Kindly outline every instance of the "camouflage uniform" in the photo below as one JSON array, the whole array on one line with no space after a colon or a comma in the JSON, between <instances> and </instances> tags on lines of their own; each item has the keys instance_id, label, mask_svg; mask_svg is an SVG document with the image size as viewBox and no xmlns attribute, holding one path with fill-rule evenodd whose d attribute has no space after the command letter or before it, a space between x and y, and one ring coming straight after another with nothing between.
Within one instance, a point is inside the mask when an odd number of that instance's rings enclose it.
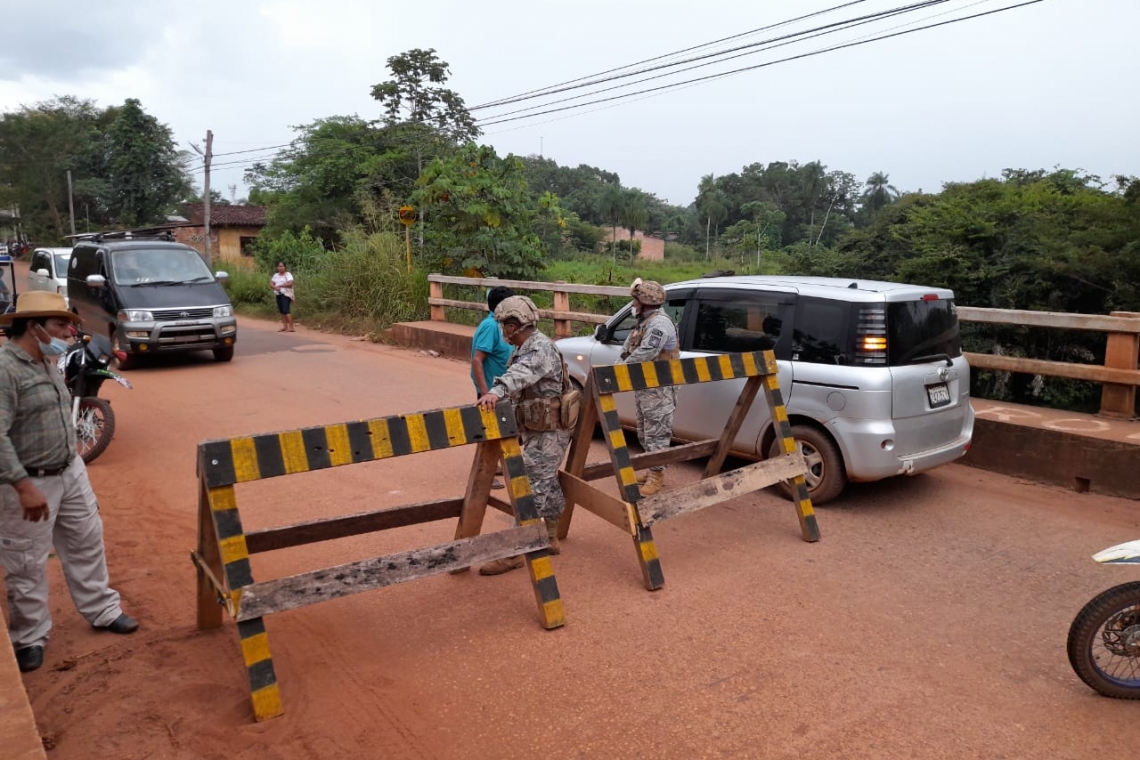
<instances>
[{"instance_id":1,"label":"camouflage uniform","mask_svg":"<svg viewBox=\"0 0 1140 760\"><path fill-rule=\"evenodd\" d=\"M677 357L678 342L676 329L669 317L658 308L643 310L637 325L629 334L623 347L622 358L625 363L639 363ZM676 404L676 387L670 386L635 391L638 437L646 453L668 448L671 442L673 425L673 417ZM659 471L666 469L663 465L649 469Z\"/></svg>"},{"instance_id":2,"label":"camouflage uniform","mask_svg":"<svg viewBox=\"0 0 1140 760\"><path fill-rule=\"evenodd\" d=\"M536 329L532 334L515 352L505 373L495 379L489 392L501 398L508 397L514 405L529 398L561 396L562 390L562 358L553 341ZM558 470L569 444L572 430L567 429L538 431L521 428L523 459L531 485L539 515L546 520L558 520L565 505L565 499L558 481Z\"/></svg>"}]
</instances>

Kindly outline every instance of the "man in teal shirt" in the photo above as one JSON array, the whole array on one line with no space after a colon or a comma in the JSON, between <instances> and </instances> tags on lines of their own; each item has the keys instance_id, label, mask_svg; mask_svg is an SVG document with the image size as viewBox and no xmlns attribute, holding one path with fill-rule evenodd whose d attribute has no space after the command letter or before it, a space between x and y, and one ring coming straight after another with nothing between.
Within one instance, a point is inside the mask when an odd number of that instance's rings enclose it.
<instances>
[{"instance_id":1,"label":"man in teal shirt","mask_svg":"<svg viewBox=\"0 0 1140 760\"><path fill-rule=\"evenodd\" d=\"M473 336L471 358L471 376L477 391L477 398L486 394L496 378L502 375L506 369L514 348L503 338L500 328L493 315L495 309L503 299L515 295L512 289L504 286L497 286L489 290L487 298L489 314L478 326Z\"/></svg>"},{"instance_id":2,"label":"man in teal shirt","mask_svg":"<svg viewBox=\"0 0 1140 760\"><path fill-rule=\"evenodd\" d=\"M489 311L488 315L478 326L472 339L471 366L471 376L477 391L477 399L487 393L497 377L504 374L514 348L503 337L500 326L494 317L495 309L503 299L516 295L510 287L497 286L489 290L487 297ZM493 488L503 488L503 483L496 478L493 482ZM502 474L497 470L496 475Z\"/></svg>"}]
</instances>

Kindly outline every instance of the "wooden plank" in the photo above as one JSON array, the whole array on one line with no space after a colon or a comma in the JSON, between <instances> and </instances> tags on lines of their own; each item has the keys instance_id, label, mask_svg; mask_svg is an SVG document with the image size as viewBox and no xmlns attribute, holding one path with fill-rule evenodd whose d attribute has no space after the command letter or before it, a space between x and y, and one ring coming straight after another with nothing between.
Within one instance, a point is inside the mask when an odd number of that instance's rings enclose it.
<instances>
[{"instance_id":1,"label":"wooden plank","mask_svg":"<svg viewBox=\"0 0 1140 760\"><path fill-rule=\"evenodd\" d=\"M752 405L759 390L763 378L758 376L748 378L729 417L716 449L706 465L702 478L708 478L719 473L730 450L735 441L738 432Z\"/></svg>"},{"instance_id":2,"label":"wooden plank","mask_svg":"<svg viewBox=\"0 0 1140 760\"><path fill-rule=\"evenodd\" d=\"M525 281L491 278L473 278L430 274L428 278L429 283L453 284L470 286L491 287L501 285L517 290L546 291L559 290L563 292L616 297L624 299L627 303L630 299L629 287L605 286L568 283L560 283L556 284L548 282Z\"/></svg>"},{"instance_id":3,"label":"wooden plank","mask_svg":"<svg viewBox=\"0 0 1140 760\"><path fill-rule=\"evenodd\" d=\"M632 516L628 504L620 499L593 488L588 482L562 470L559 474L560 483L568 503L572 501L608 522L636 536L636 527L631 520Z\"/></svg>"},{"instance_id":4,"label":"wooden plank","mask_svg":"<svg viewBox=\"0 0 1140 760\"><path fill-rule=\"evenodd\" d=\"M218 602L218 593L214 588L215 584L225 593L225 586L218 580L224 573L215 525L211 511L206 487L203 479L199 477L198 538L197 555L202 560L197 572L197 630L206 630L220 627L223 623L222 607Z\"/></svg>"},{"instance_id":5,"label":"wooden plank","mask_svg":"<svg viewBox=\"0 0 1140 760\"><path fill-rule=\"evenodd\" d=\"M430 319L433 321L446 321L446 312L442 305L432 305L430 311ZM442 283L429 281L429 297L439 299L443 297L443 288Z\"/></svg>"},{"instance_id":6,"label":"wooden plank","mask_svg":"<svg viewBox=\"0 0 1140 760\"><path fill-rule=\"evenodd\" d=\"M958 306L957 310L960 321L998 324L1112 332L1140 333L1140 319L1136 318L1027 310L1013 310Z\"/></svg>"},{"instance_id":7,"label":"wooden plank","mask_svg":"<svg viewBox=\"0 0 1140 760\"><path fill-rule=\"evenodd\" d=\"M631 461L635 470L647 469L651 467L689 461L712 455L718 446L719 439L708 439L672 447L668 449L631 456ZM613 461L606 461L586 465L580 474L583 480L590 481L613 476Z\"/></svg>"},{"instance_id":8,"label":"wooden plank","mask_svg":"<svg viewBox=\"0 0 1140 760\"><path fill-rule=\"evenodd\" d=\"M988 354L963 353L972 368L986 369L1034 374L1132 386L1140 386L1140 371L1108 368L1102 366L1029 359Z\"/></svg>"},{"instance_id":9,"label":"wooden plank","mask_svg":"<svg viewBox=\"0 0 1140 760\"><path fill-rule=\"evenodd\" d=\"M492 485L496 465L500 458L501 443L497 440L477 444L459 519L454 538L459 539L471 537L480 534Z\"/></svg>"},{"instance_id":10,"label":"wooden plank","mask_svg":"<svg viewBox=\"0 0 1140 760\"><path fill-rule=\"evenodd\" d=\"M513 505L509 501L493 495L490 495L487 500L487 505L492 507L514 518L515 517Z\"/></svg>"},{"instance_id":11,"label":"wooden plank","mask_svg":"<svg viewBox=\"0 0 1140 760\"><path fill-rule=\"evenodd\" d=\"M239 622L383 587L451 571L458 568L544 549L550 545L543 523L536 523L439 545L360 561L251 585L244 588L237 617Z\"/></svg>"},{"instance_id":12,"label":"wooden plank","mask_svg":"<svg viewBox=\"0 0 1140 760\"><path fill-rule=\"evenodd\" d=\"M279 527L246 532L246 541L250 554L274 550L434 521L459 517L464 499L452 498L339 517L329 518Z\"/></svg>"},{"instance_id":13,"label":"wooden plank","mask_svg":"<svg viewBox=\"0 0 1140 760\"><path fill-rule=\"evenodd\" d=\"M1115 332L1108 334L1105 357L1105 367L1112 369L1136 369L1140 355L1140 335ZM1100 411L1102 416L1120 419L1133 419L1136 414L1136 387L1112 384L1103 384ZM1110 316L1119 317L1140 318L1140 314L1131 312L1113 312Z\"/></svg>"},{"instance_id":14,"label":"wooden plank","mask_svg":"<svg viewBox=\"0 0 1140 760\"><path fill-rule=\"evenodd\" d=\"M656 522L692 512L763 488L807 472L806 464L801 455L787 455L766 460L684 486L643 498L637 505L642 525L649 526Z\"/></svg>"},{"instance_id":15,"label":"wooden plank","mask_svg":"<svg viewBox=\"0 0 1140 760\"><path fill-rule=\"evenodd\" d=\"M579 312L574 312L567 310L549 309L539 308L539 313L541 318L565 321L569 320L597 324L604 324L613 317L609 314L599 314ZM450 307L487 312L486 304L452 299L438 298L429 298L428 303L433 308ZM567 337L559 335L555 337Z\"/></svg>"}]
</instances>

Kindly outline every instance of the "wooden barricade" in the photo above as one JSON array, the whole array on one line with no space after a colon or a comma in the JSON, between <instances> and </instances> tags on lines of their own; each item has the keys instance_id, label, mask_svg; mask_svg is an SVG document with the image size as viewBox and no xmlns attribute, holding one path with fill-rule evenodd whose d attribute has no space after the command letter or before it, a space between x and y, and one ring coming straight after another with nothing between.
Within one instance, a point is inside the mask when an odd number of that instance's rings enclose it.
<instances>
[{"instance_id":1,"label":"wooden barricade","mask_svg":"<svg viewBox=\"0 0 1140 760\"><path fill-rule=\"evenodd\" d=\"M198 577L197 628L220 628L223 608L236 620L256 719L261 721L284 713L263 620L266 615L445 572L460 572L478 563L525 554L543 628L551 629L564 625L564 610L549 556L550 539L539 516L523 462L513 408L506 401L490 412L468 406L238 438L206 441L198 446L199 533L197 550L191 553ZM470 444L477 444L464 496L248 532L243 531L234 485L262 479ZM251 554L451 518L459 519L453 542L382 556L269 581L253 582L250 561ZM510 502L501 502L515 518L515 527L479 536L497 462L502 460Z\"/></svg>"},{"instance_id":2,"label":"wooden barricade","mask_svg":"<svg viewBox=\"0 0 1140 760\"><path fill-rule=\"evenodd\" d=\"M776 361L771 351L594 367L587 379L585 399L565 467L559 474L567 504L559 525L559 538L567 536L575 504L632 534L646 589L654 591L665 584L651 527L654 523L710 506L785 480L794 479L797 510L803 541L816 542L821 537L805 482L806 464L796 448L778 382ZM747 378L720 438L694 442L632 457L629 453L613 396L618 392L725 380ZM786 453L722 474L718 474L761 386ZM701 481L642 498L634 470L685 461L709 456ZM611 460L587 466L586 461L594 427L600 423ZM621 499L590 486L590 481L612 475L616 478Z\"/></svg>"}]
</instances>

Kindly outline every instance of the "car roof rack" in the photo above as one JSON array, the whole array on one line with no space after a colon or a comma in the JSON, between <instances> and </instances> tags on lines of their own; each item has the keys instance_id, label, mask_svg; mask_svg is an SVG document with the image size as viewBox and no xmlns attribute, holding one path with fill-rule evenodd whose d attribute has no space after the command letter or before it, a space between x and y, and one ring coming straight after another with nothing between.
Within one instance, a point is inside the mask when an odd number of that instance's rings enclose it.
<instances>
[{"instance_id":1,"label":"car roof rack","mask_svg":"<svg viewBox=\"0 0 1140 760\"><path fill-rule=\"evenodd\" d=\"M154 239L168 241L176 240L170 228L143 228L131 230L117 230L83 233L64 236L65 238L77 240L90 240L94 242L99 242L106 240Z\"/></svg>"}]
</instances>

